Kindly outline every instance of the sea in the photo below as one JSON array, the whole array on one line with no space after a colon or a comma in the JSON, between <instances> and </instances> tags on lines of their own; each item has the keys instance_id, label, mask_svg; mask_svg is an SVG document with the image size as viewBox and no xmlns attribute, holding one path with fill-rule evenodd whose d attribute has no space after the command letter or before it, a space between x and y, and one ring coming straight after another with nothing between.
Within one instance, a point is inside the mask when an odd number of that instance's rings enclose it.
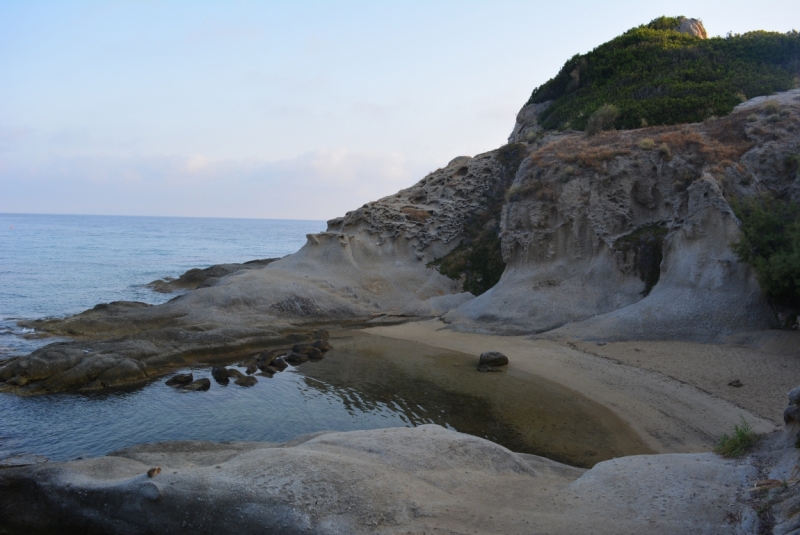
<instances>
[{"instance_id":1,"label":"sea","mask_svg":"<svg viewBox=\"0 0 800 535\"><path fill-rule=\"evenodd\" d=\"M179 276L191 268L201 268L220 263L232 263L267 258L279 258L297 251L305 244L307 234L321 232L327 227L324 221L302 220L144 217L78 215L0 214L0 359L27 353L53 340L34 339L30 331L17 326L18 320L65 316L81 312L97 304L123 300L158 304L173 298L177 294L159 294L145 286L153 280Z\"/></svg>"}]
</instances>

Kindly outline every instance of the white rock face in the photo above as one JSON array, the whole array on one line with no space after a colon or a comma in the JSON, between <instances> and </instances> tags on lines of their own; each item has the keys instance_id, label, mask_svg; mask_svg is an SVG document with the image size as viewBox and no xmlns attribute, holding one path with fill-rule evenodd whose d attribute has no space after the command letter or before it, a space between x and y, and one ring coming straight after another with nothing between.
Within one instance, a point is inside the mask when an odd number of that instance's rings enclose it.
<instances>
[{"instance_id":1,"label":"white rock face","mask_svg":"<svg viewBox=\"0 0 800 535\"><path fill-rule=\"evenodd\" d=\"M523 534L537 532L618 534L737 533L738 525L725 520L744 508L737 498L757 474L750 464L727 461L713 454L636 456L604 462L587 472L535 456L517 454L488 441L432 425L418 427L322 434L283 445L258 443L224 444L183 442L138 446L96 459L0 470L0 525L41 529L81 529L126 534L181 532L189 529L193 533L293 533L340 534L383 533L434 533ZM160 465L161 474L148 479L146 471Z\"/></svg>"},{"instance_id":2,"label":"white rock face","mask_svg":"<svg viewBox=\"0 0 800 535\"><path fill-rule=\"evenodd\" d=\"M590 139L581 134L567 134L535 147L530 157L520 166L503 210L501 225L502 248L507 267L499 283L489 291L444 316L457 329L519 333L553 331L552 335L567 335L601 339L643 338L716 340L738 332L768 328L775 318L765 305L752 270L736 258L729 246L738 239L738 223L726 199L764 191L787 192L800 201L800 180L785 169L786 157L799 151L800 91L795 90L771 97L781 109L780 120L767 122L763 98L741 106L726 118L699 124L605 133ZM655 264L649 264L658 284L648 284L643 262L653 253L639 237L649 229L660 229L664 239Z\"/></svg>"}]
</instances>

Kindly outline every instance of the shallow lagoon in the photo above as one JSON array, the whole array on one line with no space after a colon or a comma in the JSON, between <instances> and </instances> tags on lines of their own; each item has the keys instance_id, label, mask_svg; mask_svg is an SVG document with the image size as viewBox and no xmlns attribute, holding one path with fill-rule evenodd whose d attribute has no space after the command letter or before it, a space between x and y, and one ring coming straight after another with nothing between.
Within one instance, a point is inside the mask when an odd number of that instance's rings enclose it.
<instances>
[{"instance_id":1,"label":"shallow lagoon","mask_svg":"<svg viewBox=\"0 0 800 535\"><path fill-rule=\"evenodd\" d=\"M611 457L650 452L634 432L609 410L572 391L512 367L504 373L480 373L475 370L477 357L357 332L332 333L333 348L322 361L305 363L269 378L260 376L255 387L224 386L213 382L208 392L184 392L164 385L164 377L133 390L93 394L65 394L30 397L0 395L0 458L25 453L43 455L57 461L100 455L137 443L177 440L246 441L282 442L303 434L326 430L346 431L433 423L492 440L514 451L537 454L574 465L589 466ZM210 366L200 365L178 371L210 378Z\"/></svg>"}]
</instances>

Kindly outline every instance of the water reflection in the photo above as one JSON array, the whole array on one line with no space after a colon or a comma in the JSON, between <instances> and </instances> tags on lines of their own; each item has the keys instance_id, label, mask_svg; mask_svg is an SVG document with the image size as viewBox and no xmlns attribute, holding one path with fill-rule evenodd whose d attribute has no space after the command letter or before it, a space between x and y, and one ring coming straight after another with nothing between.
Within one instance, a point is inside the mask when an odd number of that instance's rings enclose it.
<instances>
[{"instance_id":1,"label":"water reflection","mask_svg":"<svg viewBox=\"0 0 800 535\"><path fill-rule=\"evenodd\" d=\"M21 453L43 454L55 460L101 455L132 444L171 440L253 440L279 442L322 430L355 430L434 423L495 441L515 451L535 453L585 467L611 457L648 451L631 430L606 409L554 384L512 369L507 373L482 374L475 371L475 357L360 333L343 333L331 340L334 347L322 361L305 363L269 378L259 376L254 388L214 384L208 392L184 392L165 386L162 379L133 390L84 395L56 395L22 398L0 393L0 457ZM193 373L196 379L210 376L210 366L198 366L180 371Z\"/></svg>"}]
</instances>

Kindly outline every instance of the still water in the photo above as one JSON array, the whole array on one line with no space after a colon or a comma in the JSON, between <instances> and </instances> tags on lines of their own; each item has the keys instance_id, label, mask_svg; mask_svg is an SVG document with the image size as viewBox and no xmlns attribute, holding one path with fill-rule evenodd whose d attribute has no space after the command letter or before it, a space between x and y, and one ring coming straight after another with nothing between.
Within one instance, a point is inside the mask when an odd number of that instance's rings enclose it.
<instances>
[{"instance_id":1,"label":"still water","mask_svg":"<svg viewBox=\"0 0 800 535\"><path fill-rule=\"evenodd\" d=\"M604 407L544 379L512 369L505 373L480 373L475 370L476 357L421 345L357 332L332 333L333 349L319 362L307 362L269 378L261 376L254 387L222 386L213 381L208 392L183 392L164 385L163 378L135 390L86 395L66 394L31 397L0 396L0 458L21 453L41 454L57 461L99 455L137 443L173 440L285 441L303 434L326 430L346 431L433 423L489 439L518 452L533 453L578 466L591 466L604 459L649 451L632 430ZM210 377L210 366L197 366L179 371L191 371L196 378Z\"/></svg>"}]
</instances>

